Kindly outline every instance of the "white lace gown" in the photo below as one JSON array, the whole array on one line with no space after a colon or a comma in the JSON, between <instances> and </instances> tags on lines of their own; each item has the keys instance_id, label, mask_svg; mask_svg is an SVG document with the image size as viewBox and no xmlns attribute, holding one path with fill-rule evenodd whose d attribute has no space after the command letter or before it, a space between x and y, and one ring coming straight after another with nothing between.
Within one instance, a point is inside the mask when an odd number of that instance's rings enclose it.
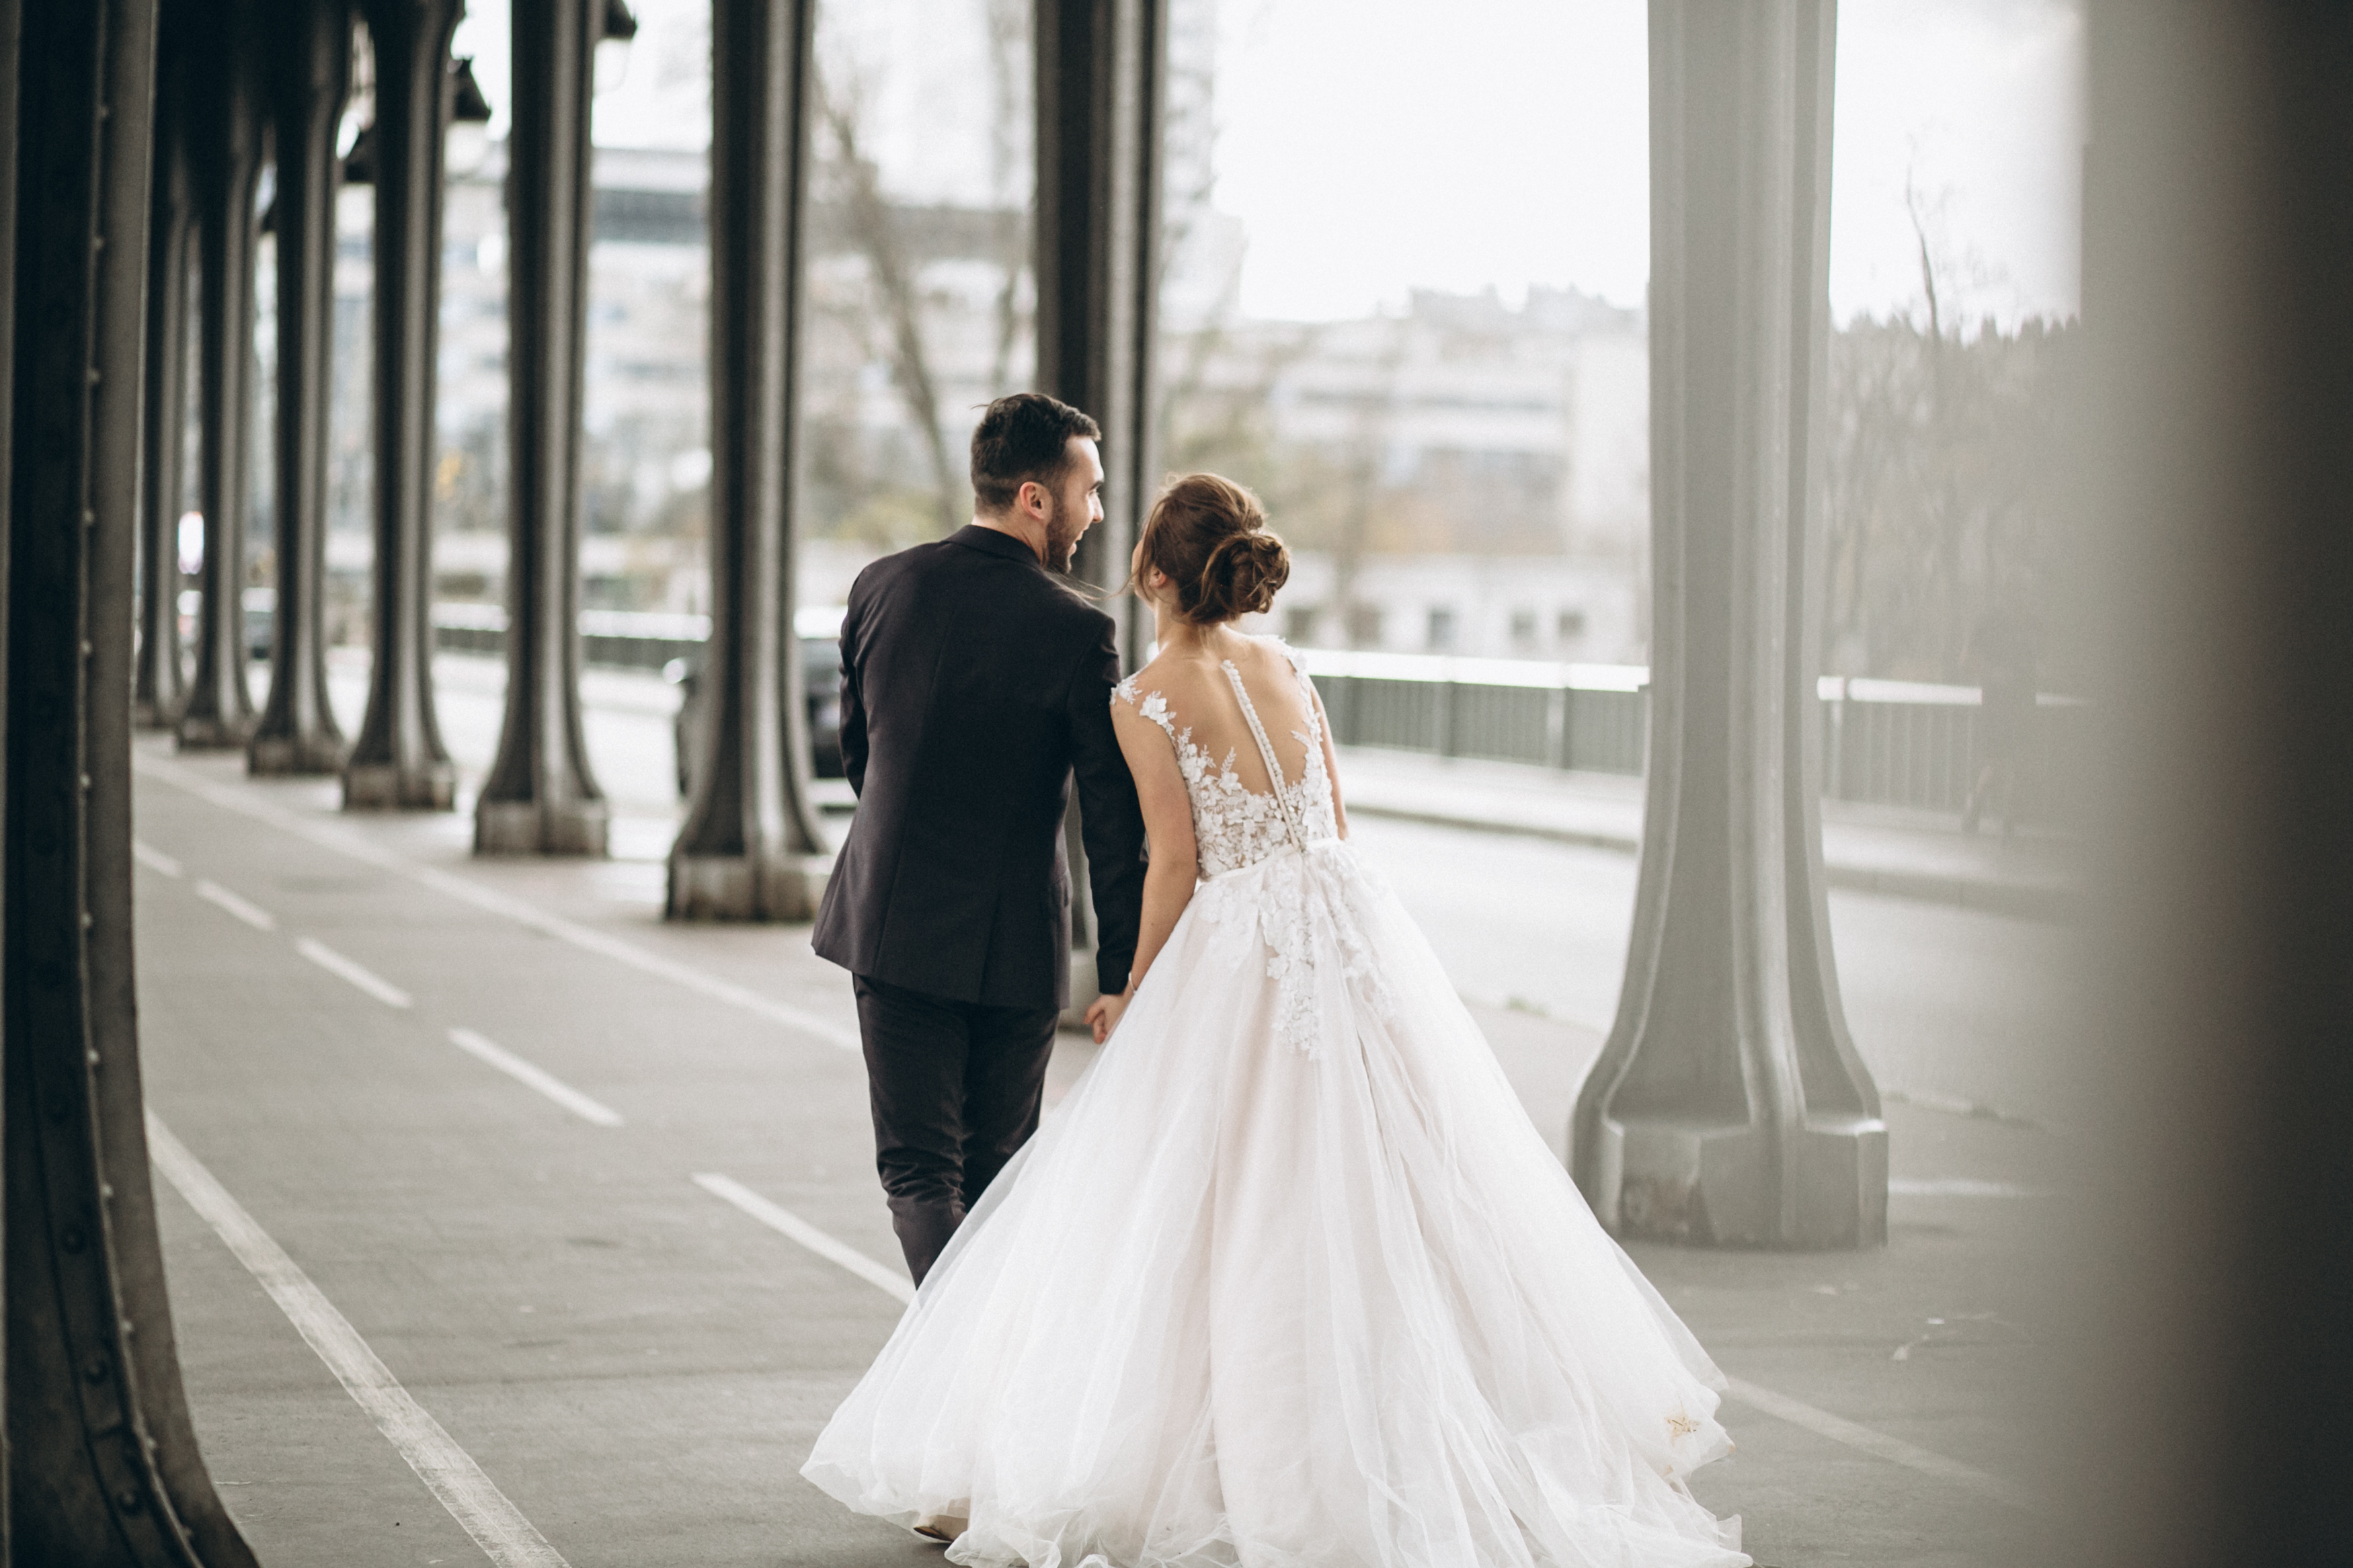
<instances>
[{"instance_id":1,"label":"white lace gown","mask_svg":"<svg viewBox=\"0 0 2353 1568\"><path fill-rule=\"evenodd\" d=\"M1131 680L1118 693L1169 733L1189 793L1203 880L1108 1046L965 1219L872 1367L832 1417L801 1473L849 1508L906 1522L932 1512L970 1517L948 1560L973 1568L1676 1568L1743 1564L1737 1520L1717 1521L1687 1490L1688 1475L1731 1447L1715 1417L1722 1378L1694 1338L1599 1225L1533 1126L1418 928L1338 835L1319 734L1307 734L1304 774L1271 795L1250 791ZM1227 666L1271 780L1284 778L1238 674Z\"/></svg>"}]
</instances>

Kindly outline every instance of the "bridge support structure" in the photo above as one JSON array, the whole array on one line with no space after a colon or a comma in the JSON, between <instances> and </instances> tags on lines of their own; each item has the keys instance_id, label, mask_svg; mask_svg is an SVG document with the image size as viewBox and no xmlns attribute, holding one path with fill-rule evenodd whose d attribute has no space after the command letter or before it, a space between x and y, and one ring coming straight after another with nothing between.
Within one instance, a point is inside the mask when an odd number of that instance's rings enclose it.
<instances>
[{"instance_id":1,"label":"bridge support structure","mask_svg":"<svg viewBox=\"0 0 2353 1568\"><path fill-rule=\"evenodd\" d=\"M712 178L712 632L700 683L705 752L694 773L694 800L670 857L667 909L670 919L812 920L830 863L811 804L810 747L799 642L793 626L797 604L793 481L797 455L797 370L803 311L816 0L714 0Z\"/></svg>"},{"instance_id":2,"label":"bridge support structure","mask_svg":"<svg viewBox=\"0 0 2353 1568\"><path fill-rule=\"evenodd\" d=\"M510 195L511 471L505 716L499 748L475 808L475 853L605 855L610 810L588 764L579 693L582 651L579 631L582 435L588 252L592 198L590 121L596 46L605 35L608 0L518 0L512 11L514 58L540 63L514 78Z\"/></svg>"},{"instance_id":3,"label":"bridge support structure","mask_svg":"<svg viewBox=\"0 0 2353 1568\"><path fill-rule=\"evenodd\" d=\"M258 774L334 774L342 771L346 746L326 692L322 593L335 239L335 197L341 183L335 137L348 90L352 35L350 0L269 0L267 39L268 102L274 124L277 294L276 501L276 588L270 694L248 751L248 771Z\"/></svg>"},{"instance_id":4,"label":"bridge support structure","mask_svg":"<svg viewBox=\"0 0 2353 1568\"><path fill-rule=\"evenodd\" d=\"M5 1105L6 1525L0 1562L113 1568L250 1568L253 1560L206 1474L186 1412L167 1300L147 1154L132 976L130 710L133 559L142 499L137 454L142 448L156 0L97 0L72 5L0 2L0 100L17 138L0 183L0 272L9 291L0 338L7 366L5 479L5 820L0 841L5 935L0 935L0 1105Z\"/></svg>"},{"instance_id":5,"label":"bridge support structure","mask_svg":"<svg viewBox=\"0 0 2353 1568\"><path fill-rule=\"evenodd\" d=\"M243 605L254 397L257 190L265 155L265 116L256 0L230 0L190 31L196 48L190 78L191 145L201 279L198 378L201 429L199 500L204 537L195 670L175 728L176 743L183 750L242 749L254 731L255 716L246 673L248 647Z\"/></svg>"},{"instance_id":6,"label":"bridge support structure","mask_svg":"<svg viewBox=\"0 0 2353 1568\"><path fill-rule=\"evenodd\" d=\"M1850 1248L1883 1243L1886 1232L1886 1136L1876 1089L1846 1029L1828 925L1819 816L1819 487L1826 321L1834 0L1652 0L1651 14L1652 479L1655 643L1645 825L1627 972L1615 1026L1580 1090L1571 1136L1573 1173L1600 1219L1619 1235L1712 1244Z\"/></svg>"},{"instance_id":7,"label":"bridge support structure","mask_svg":"<svg viewBox=\"0 0 2353 1568\"><path fill-rule=\"evenodd\" d=\"M267 0L266 85L274 136L278 376L275 413L276 544L272 675L269 699L248 751L248 772L259 774L336 774L342 770L346 747L327 694L322 595L335 244L335 199L341 182L335 139L348 91L352 41L350 0Z\"/></svg>"},{"instance_id":8,"label":"bridge support structure","mask_svg":"<svg viewBox=\"0 0 2353 1568\"><path fill-rule=\"evenodd\" d=\"M147 292L147 328L139 558L138 649L133 688L133 723L141 729L174 730L186 687L177 610L182 580L177 548L177 522L185 503L183 479L186 415L187 331L194 219L187 141L192 43L187 6L166 2L159 16Z\"/></svg>"},{"instance_id":9,"label":"bridge support structure","mask_svg":"<svg viewBox=\"0 0 2353 1568\"><path fill-rule=\"evenodd\" d=\"M431 667L431 489L437 439L435 417L443 203L444 140L453 107L448 44L462 9L461 0L358 0L371 38L375 76L373 344L375 510L371 681L366 710L342 772L344 809L448 810L454 807L455 771L441 738L434 705Z\"/></svg>"},{"instance_id":10,"label":"bridge support structure","mask_svg":"<svg viewBox=\"0 0 2353 1568\"><path fill-rule=\"evenodd\" d=\"M1037 388L1090 413L1103 430L1104 519L1081 541L1071 575L1099 590L1115 590L1124 582L1136 534L1155 479L1152 445L1167 19L1166 0L1035 0ZM1065 1021L1073 1023L1097 993L1093 920L1076 799L1064 818L1072 912L1071 1004ZM1123 663L1138 666L1151 627L1123 597L1105 605L1119 623Z\"/></svg>"}]
</instances>

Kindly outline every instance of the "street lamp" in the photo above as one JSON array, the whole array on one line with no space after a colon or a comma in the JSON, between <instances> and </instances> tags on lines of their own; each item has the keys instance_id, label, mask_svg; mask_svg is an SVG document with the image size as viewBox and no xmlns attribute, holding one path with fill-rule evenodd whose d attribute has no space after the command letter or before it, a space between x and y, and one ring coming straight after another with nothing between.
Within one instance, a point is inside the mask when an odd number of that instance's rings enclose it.
<instances>
[{"instance_id":1,"label":"street lamp","mask_svg":"<svg viewBox=\"0 0 2353 1568\"><path fill-rule=\"evenodd\" d=\"M626 0L606 0L597 55L598 92L617 89L626 78L631 42L638 34L639 23ZM607 59L615 62L609 71L604 67ZM616 46L609 49L603 47L607 44Z\"/></svg>"},{"instance_id":2,"label":"street lamp","mask_svg":"<svg viewBox=\"0 0 2353 1568\"><path fill-rule=\"evenodd\" d=\"M478 170L487 154L491 110L472 72L472 57L461 57L449 61L452 108L445 142L445 166L448 174L462 177ZM373 121L360 128L344 160L343 177L345 184L373 184L376 171L376 127Z\"/></svg>"},{"instance_id":3,"label":"street lamp","mask_svg":"<svg viewBox=\"0 0 2353 1568\"><path fill-rule=\"evenodd\" d=\"M452 176L464 177L478 171L487 155L490 139L487 127L491 117L491 108L473 74L471 57L459 57L451 61L452 89L452 110L446 147L447 168Z\"/></svg>"}]
</instances>

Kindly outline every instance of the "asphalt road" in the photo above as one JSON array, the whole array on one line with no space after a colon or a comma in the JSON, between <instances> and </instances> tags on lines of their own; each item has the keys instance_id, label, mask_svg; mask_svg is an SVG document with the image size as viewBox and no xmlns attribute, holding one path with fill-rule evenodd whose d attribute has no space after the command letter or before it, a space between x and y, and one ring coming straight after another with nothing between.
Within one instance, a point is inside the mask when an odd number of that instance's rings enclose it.
<instances>
[{"instance_id":1,"label":"asphalt road","mask_svg":"<svg viewBox=\"0 0 2353 1568\"><path fill-rule=\"evenodd\" d=\"M549 1553L504 1559L541 1563L921 1565L937 1552L815 1494L795 1474L810 1437L891 1330L897 1255L875 1184L847 982L788 928L666 926L659 918L669 760L659 690L623 677L593 707L589 744L627 829L610 863L472 860L463 816L342 817L325 782L246 783L236 759L178 759L148 742L138 793L141 998L146 1083L153 1110ZM1725 1414L1741 1450L1698 1479L1710 1507L1744 1515L1759 1562L2010 1566L2037 1556L2043 1529L2025 1497L2054 1484L2043 1434L2064 1385L2064 1239L2075 1175L2061 1134L1901 1102L1891 1105L1891 1246L1862 1254L1767 1254L1636 1247L1638 1260L1741 1386ZM237 1517L269 1564L464 1563L488 1559L206 1216L158 1179L180 1350L206 1454ZM1534 1119L1556 1142L1621 963L1630 860L1436 830L1365 824L1362 835L1438 941ZM1948 970L1965 993L2010 952L2052 957L2047 933L1978 916L1846 900L1835 919L1912 957L1885 990L1933 1023L1935 996L1899 994ZM442 723L462 768L478 777L496 735L495 674L470 661L443 680ZM1916 1060L1939 1062L2020 1017L2024 991L1915 1036ZM797 1239L723 1196L729 1184L809 1229ZM1883 1073L1907 1058L1870 1039L1853 974L1850 1007ZM1057 1093L1091 1054L1075 1040L1056 1059Z\"/></svg>"}]
</instances>

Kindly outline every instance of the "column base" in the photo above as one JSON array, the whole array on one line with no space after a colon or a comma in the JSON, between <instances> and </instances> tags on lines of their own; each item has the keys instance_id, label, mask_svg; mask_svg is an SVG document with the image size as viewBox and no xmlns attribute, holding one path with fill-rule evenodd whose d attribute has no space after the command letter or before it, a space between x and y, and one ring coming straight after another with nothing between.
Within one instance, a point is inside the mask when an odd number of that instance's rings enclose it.
<instances>
[{"instance_id":1,"label":"column base","mask_svg":"<svg viewBox=\"0 0 2353 1568\"><path fill-rule=\"evenodd\" d=\"M259 776L332 775L343 772L349 745L338 737L255 736L248 746L248 774Z\"/></svg>"},{"instance_id":2,"label":"column base","mask_svg":"<svg viewBox=\"0 0 2353 1568\"><path fill-rule=\"evenodd\" d=\"M832 868L831 857L808 855L717 856L674 854L669 858L667 919L691 921L804 922L813 921Z\"/></svg>"},{"instance_id":3,"label":"column base","mask_svg":"<svg viewBox=\"0 0 2353 1568\"><path fill-rule=\"evenodd\" d=\"M346 764L343 773L343 810L406 810L447 811L454 808L455 769L448 761L438 761L407 769L395 763Z\"/></svg>"},{"instance_id":4,"label":"column base","mask_svg":"<svg viewBox=\"0 0 2353 1568\"><path fill-rule=\"evenodd\" d=\"M175 730L178 720L176 704L135 700L132 711L132 722L133 730L153 731Z\"/></svg>"},{"instance_id":5,"label":"column base","mask_svg":"<svg viewBox=\"0 0 2353 1568\"><path fill-rule=\"evenodd\" d=\"M1618 1237L1689 1244L1852 1249L1884 1245L1886 1238L1886 1135L1883 1122L1867 1118L1819 1120L1776 1138L1776 1128L1761 1125L1603 1119L1592 1163L1593 1188L1586 1195L1606 1227Z\"/></svg>"},{"instance_id":6,"label":"column base","mask_svg":"<svg viewBox=\"0 0 2353 1568\"><path fill-rule=\"evenodd\" d=\"M183 713L174 727L175 750L184 752L241 750L248 744L257 722L253 715L225 719L209 715L192 715Z\"/></svg>"},{"instance_id":7,"label":"column base","mask_svg":"<svg viewBox=\"0 0 2353 1568\"><path fill-rule=\"evenodd\" d=\"M608 805L601 800L547 805L531 802L483 801L477 805L474 852L477 856L554 855L602 858L607 854Z\"/></svg>"}]
</instances>

